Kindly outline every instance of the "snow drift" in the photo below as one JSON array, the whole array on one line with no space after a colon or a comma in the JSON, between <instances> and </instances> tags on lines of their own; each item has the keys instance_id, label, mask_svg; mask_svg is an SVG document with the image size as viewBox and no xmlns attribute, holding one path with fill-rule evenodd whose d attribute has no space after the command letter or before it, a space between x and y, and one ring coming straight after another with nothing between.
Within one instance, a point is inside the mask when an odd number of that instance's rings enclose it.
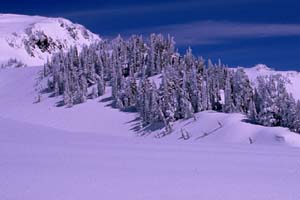
<instances>
[{"instance_id":1,"label":"snow drift","mask_svg":"<svg viewBox=\"0 0 300 200\"><path fill-rule=\"evenodd\" d=\"M152 140L148 138L116 137L93 133L75 133L17 121L0 118L0 198L12 200L26 199L37 200L97 200L102 199L111 200L122 199L127 200L136 199L151 200L155 199L174 200L186 199L191 200L205 199L210 200L263 200L267 199L276 200L296 200L300 199L299 188L299 148L269 146L233 144L229 145L200 142L202 141L184 143L180 141Z\"/></svg>"}]
</instances>

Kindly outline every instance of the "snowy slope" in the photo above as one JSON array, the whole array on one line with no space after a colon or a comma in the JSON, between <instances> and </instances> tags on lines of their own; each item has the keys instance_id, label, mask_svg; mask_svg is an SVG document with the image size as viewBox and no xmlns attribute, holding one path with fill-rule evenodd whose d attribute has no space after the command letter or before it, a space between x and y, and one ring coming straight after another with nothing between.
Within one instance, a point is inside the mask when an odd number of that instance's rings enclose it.
<instances>
[{"instance_id":1,"label":"snowy slope","mask_svg":"<svg viewBox=\"0 0 300 200\"><path fill-rule=\"evenodd\" d=\"M275 127L266 127L249 123L244 115L236 113L228 114L224 113L220 113L212 111L206 111L195 114L195 118L187 120L182 120L174 123L173 126L174 132L168 137L178 140L183 140L183 134L187 134L189 138L187 141L201 142L219 144L229 143L246 144L250 144L249 137L252 141L254 145L270 145L289 146L300 147L300 135L289 131L287 128ZM162 130L158 130L151 134L159 135Z\"/></svg>"},{"instance_id":2,"label":"snowy slope","mask_svg":"<svg viewBox=\"0 0 300 200\"><path fill-rule=\"evenodd\" d=\"M74 132L92 132L111 135L123 135L131 136L139 133L134 131L133 128L138 128L137 113L121 112L110 107L110 88L108 87L105 95L94 100L88 100L86 103L77 105L69 109L65 107L56 107L56 104L62 100L61 97L56 97L48 98L49 94L44 94L41 99L41 103L34 103L37 92L35 89L38 81L37 77L41 67L25 68L5 69L0 71L0 117L49 127ZM181 133L181 128L187 129L193 136L193 140L205 133L218 127L218 122L222 123L223 127L214 134L208 137L212 142L219 141L224 142L249 144L249 136L258 142L256 143L269 144L284 144L290 146L300 146L300 135L295 134L283 128L269 128L255 125L243 122L244 118L241 114L229 114L210 112L203 112L196 115L197 121L190 120L190 121L175 122L175 131L170 138L177 140ZM150 134L154 137L160 130Z\"/></svg>"},{"instance_id":3,"label":"snowy slope","mask_svg":"<svg viewBox=\"0 0 300 200\"><path fill-rule=\"evenodd\" d=\"M42 67L32 68L14 68L0 70L0 199L17 200L22 199L41 200L53 200L142 199L146 200L161 199L169 200L183 199L196 200L200 199L219 200L263 200L267 199L276 200L300 200L299 184L300 176L299 164L300 146L300 136L283 128L271 128L254 125L241 121L245 118L239 114L228 114L212 112L203 112L196 115L196 120L179 121L174 124L174 133L166 137L159 139L154 138L160 131L153 132L146 137L134 137L141 133L134 131L137 126L136 114L121 112L110 107L109 88L104 96L70 108L60 107L55 107L56 103L60 101L62 97L48 98L48 94L43 94L41 103L34 103L36 94L35 87L38 81L37 76ZM181 135L181 128L190 134L191 138L187 140L179 139ZM255 142L249 145L249 137ZM159 81L158 75L152 81ZM208 136L202 137L205 132Z\"/></svg>"},{"instance_id":4,"label":"snowy slope","mask_svg":"<svg viewBox=\"0 0 300 200\"><path fill-rule=\"evenodd\" d=\"M70 46L75 45L80 48L84 44L88 45L95 41L100 40L99 36L92 33L81 25L74 24L68 20L61 18L51 18L36 16L32 16L8 14L0 14L0 65L15 65L12 61L9 64L10 59L15 59L29 66L36 66L44 64L48 58L50 58L52 54L60 50L67 50Z\"/></svg>"},{"instance_id":5,"label":"snowy slope","mask_svg":"<svg viewBox=\"0 0 300 200\"><path fill-rule=\"evenodd\" d=\"M300 176L299 163L299 156L300 152L298 148L252 145L229 145L209 143L198 141L194 143L183 143L179 141L153 140L146 138L122 137L105 136L101 134L68 132L41 126L0 118L0 199L7 200L97 200L101 199L112 200L120 199L125 200L139 199L148 200L160 199L169 200L180 200L184 199L193 200L284 200L300 200L299 183Z\"/></svg>"},{"instance_id":6,"label":"snowy slope","mask_svg":"<svg viewBox=\"0 0 300 200\"><path fill-rule=\"evenodd\" d=\"M259 76L275 75L278 74L282 75L283 77L286 81L287 90L291 93L292 93L295 99L299 99L300 101L300 91L299 87L300 83L300 72L292 71L277 71L268 67L268 66L261 64L259 64L251 68L244 68L245 71L249 77L251 81L255 83L256 78Z\"/></svg>"},{"instance_id":7,"label":"snowy slope","mask_svg":"<svg viewBox=\"0 0 300 200\"><path fill-rule=\"evenodd\" d=\"M12 119L46 126L70 131L93 132L99 132L103 134L123 134L128 136L129 133L123 131L131 128L129 122L135 119L135 114L121 112L108 106L107 106L110 102L105 99L109 99L109 90L107 94L93 101L89 101L83 104L75 106L72 109L68 109L64 107L56 107L56 105L61 99L61 97L53 98L49 98L47 94L43 95L41 103L34 104L37 91L35 90L37 83L38 74L42 67L31 67L29 68L16 68L4 69L0 71L0 117ZM102 98L104 102L99 102Z\"/></svg>"}]
</instances>

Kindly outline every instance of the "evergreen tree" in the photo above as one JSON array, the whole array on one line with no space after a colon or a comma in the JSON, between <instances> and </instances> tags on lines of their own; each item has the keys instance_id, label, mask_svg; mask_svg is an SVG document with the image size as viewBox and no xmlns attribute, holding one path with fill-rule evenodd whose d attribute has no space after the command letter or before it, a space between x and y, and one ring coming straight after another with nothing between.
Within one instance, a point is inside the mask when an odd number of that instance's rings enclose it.
<instances>
[{"instance_id":1,"label":"evergreen tree","mask_svg":"<svg viewBox=\"0 0 300 200\"><path fill-rule=\"evenodd\" d=\"M233 84L233 73L232 71L228 71L226 78L226 81L224 93L224 101L223 112L232 113L230 112L235 112L236 108L234 104Z\"/></svg>"},{"instance_id":2,"label":"evergreen tree","mask_svg":"<svg viewBox=\"0 0 300 200\"><path fill-rule=\"evenodd\" d=\"M137 110L144 125L160 122L164 123L167 133L172 132L172 123L177 120L193 117L194 113L206 110L222 111L227 113L236 112L245 114L255 122L267 126L282 126L287 127L296 132L300 132L300 103L295 101L292 95L288 93L285 87L285 81L281 76L273 75L266 77L258 77L256 88L253 88L244 70L240 68L233 70L222 64L220 59L216 65L209 59L206 64L205 59L195 57L190 47L182 57L175 48L175 43L173 38L169 36L165 38L160 34L152 34L149 39L143 40L142 36L133 35L127 41L120 36L111 41L102 40L89 46L83 46L80 52L75 46L70 48L68 52L60 52L56 54L45 64L43 74L47 78L48 88L56 96L62 96L62 103L69 107L86 101L87 97L94 98L105 94L106 82L111 88L111 93L115 106L121 109L133 108ZM159 87L151 80L153 75L161 74L162 79Z\"/></svg>"},{"instance_id":3,"label":"evergreen tree","mask_svg":"<svg viewBox=\"0 0 300 200\"><path fill-rule=\"evenodd\" d=\"M253 98L253 90L251 86L250 81L244 70L240 68L238 68L233 77L233 85L232 90L234 103L235 109L236 112L247 113L249 109L250 104Z\"/></svg>"}]
</instances>

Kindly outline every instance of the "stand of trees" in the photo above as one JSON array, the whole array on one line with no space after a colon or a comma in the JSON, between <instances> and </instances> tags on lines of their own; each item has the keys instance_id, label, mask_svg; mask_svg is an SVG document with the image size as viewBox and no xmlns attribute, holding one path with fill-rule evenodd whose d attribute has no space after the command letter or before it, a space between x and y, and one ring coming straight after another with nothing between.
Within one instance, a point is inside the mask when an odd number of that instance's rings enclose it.
<instances>
[{"instance_id":1,"label":"stand of trees","mask_svg":"<svg viewBox=\"0 0 300 200\"><path fill-rule=\"evenodd\" d=\"M172 37L165 38L160 34L152 34L146 41L140 36L133 35L127 41L119 36L111 41L102 41L85 47L79 52L76 47L72 47L68 52L61 52L55 55L44 67L44 77L48 79L48 88L56 95L63 95L63 103L69 107L79 103L85 102L87 98L95 98L104 94L106 86L110 86L115 106L121 109L127 109L134 108L139 112L141 120L144 126L156 123L164 123L166 134L172 132L172 123L177 120L193 117L195 113L207 110L212 110L229 113L235 112L244 113L254 122L267 126L280 126L287 127L296 132L300 133L300 102L295 100L286 90L284 80L281 76L277 75L258 78L258 85L254 88L245 72L240 68L233 70L224 65L220 61L214 65L210 60L206 61L202 58L193 56L191 49L187 49L185 55L180 55L175 48L175 43Z\"/></svg>"}]
</instances>

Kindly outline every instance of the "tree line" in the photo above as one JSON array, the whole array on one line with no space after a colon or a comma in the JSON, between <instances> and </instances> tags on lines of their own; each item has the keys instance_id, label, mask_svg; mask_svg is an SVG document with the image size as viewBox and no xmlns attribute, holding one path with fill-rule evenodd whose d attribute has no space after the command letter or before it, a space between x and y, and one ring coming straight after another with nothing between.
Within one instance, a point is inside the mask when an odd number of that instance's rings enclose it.
<instances>
[{"instance_id":1,"label":"tree line","mask_svg":"<svg viewBox=\"0 0 300 200\"><path fill-rule=\"evenodd\" d=\"M281 126L290 128L292 131L300 133L300 100L296 101L290 93L286 90L284 78L279 75L261 76L257 78L257 86L253 86L243 68L231 69L219 61L216 65L210 60L205 60L201 57L196 57L189 48L183 56L176 49L174 40L171 36L165 37L160 34L153 34L145 39L141 36L133 35L128 39L124 39L120 36L110 41L104 40L82 48L79 52L77 47L71 47L68 52L61 51L53 56L44 66L44 76L48 81L48 88L56 96L63 95L63 104L69 107L84 102L89 98L94 98L103 95L107 86L111 87L111 92L114 106L122 110L133 109L138 112L143 126L161 123L165 126L165 134L172 133L172 123L177 120L191 118L195 113L207 110L212 110L229 113L242 113L246 115L254 122L266 126Z\"/></svg>"}]
</instances>

